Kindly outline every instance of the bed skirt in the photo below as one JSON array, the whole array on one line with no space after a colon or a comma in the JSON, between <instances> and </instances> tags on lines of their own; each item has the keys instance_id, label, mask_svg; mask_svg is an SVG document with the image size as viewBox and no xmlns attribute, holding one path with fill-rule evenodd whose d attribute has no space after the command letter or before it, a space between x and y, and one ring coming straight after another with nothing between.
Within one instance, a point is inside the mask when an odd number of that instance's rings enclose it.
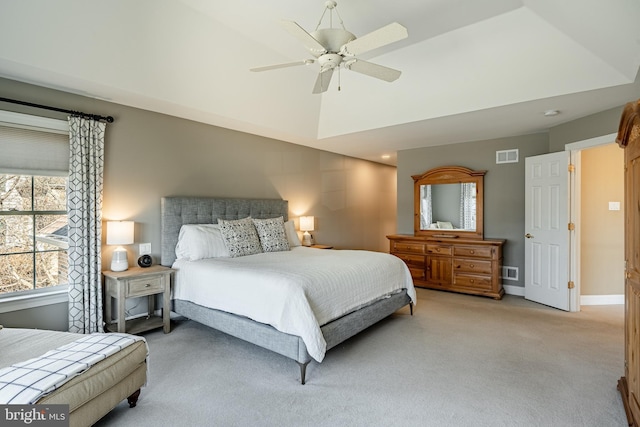
<instances>
[{"instance_id":1,"label":"bed skirt","mask_svg":"<svg viewBox=\"0 0 640 427\"><path fill-rule=\"evenodd\" d=\"M305 365L312 360L302 339L297 336L281 332L269 325L257 322L245 317L218 310L207 308L191 302L182 300L172 300L172 306L174 312L180 315L233 336L270 350L294 360L300 364ZM320 328L327 344L327 350L341 343L391 314L412 302L405 289L389 297L378 300L367 306L327 323ZM304 384L304 378L300 379Z\"/></svg>"}]
</instances>

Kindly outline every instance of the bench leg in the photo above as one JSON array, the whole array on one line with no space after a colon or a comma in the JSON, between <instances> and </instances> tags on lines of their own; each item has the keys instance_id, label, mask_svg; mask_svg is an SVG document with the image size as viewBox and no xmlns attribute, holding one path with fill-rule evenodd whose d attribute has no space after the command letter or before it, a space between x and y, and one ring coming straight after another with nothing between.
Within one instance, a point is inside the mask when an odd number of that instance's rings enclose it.
<instances>
[{"instance_id":1,"label":"bench leg","mask_svg":"<svg viewBox=\"0 0 640 427\"><path fill-rule=\"evenodd\" d=\"M127 402L129 403L130 408L132 408L136 406L138 398L142 390L138 389L127 398Z\"/></svg>"}]
</instances>

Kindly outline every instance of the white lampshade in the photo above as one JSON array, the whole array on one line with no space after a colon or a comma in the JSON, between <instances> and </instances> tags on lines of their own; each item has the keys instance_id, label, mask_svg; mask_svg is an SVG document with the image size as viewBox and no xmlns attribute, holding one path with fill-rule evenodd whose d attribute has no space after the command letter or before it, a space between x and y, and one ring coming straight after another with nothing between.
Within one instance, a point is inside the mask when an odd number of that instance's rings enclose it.
<instances>
[{"instance_id":1,"label":"white lampshade","mask_svg":"<svg viewBox=\"0 0 640 427\"><path fill-rule=\"evenodd\" d=\"M107 238L106 243L109 245L128 245L134 243L134 221L107 221ZM111 267L111 271L124 271L128 269L127 253L125 249L119 246L114 251L112 256Z\"/></svg>"},{"instance_id":2,"label":"white lampshade","mask_svg":"<svg viewBox=\"0 0 640 427\"><path fill-rule=\"evenodd\" d=\"M301 216L300 219L300 230L303 231L313 231L314 229L314 216Z\"/></svg>"}]
</instances>

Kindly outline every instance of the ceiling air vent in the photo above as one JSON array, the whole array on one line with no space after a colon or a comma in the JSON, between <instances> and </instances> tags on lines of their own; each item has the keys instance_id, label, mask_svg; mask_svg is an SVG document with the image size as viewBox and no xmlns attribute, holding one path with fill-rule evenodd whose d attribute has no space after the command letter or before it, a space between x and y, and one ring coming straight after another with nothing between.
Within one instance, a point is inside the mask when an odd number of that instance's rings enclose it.
<instances>
[{"instance_id":1,"label":"ceiling air vent","mask_svg":"<svg viewBox=\"0 0 640 427\"><path fill-rule=\"evenodd\" d=\"M510 150L504 150L496 151L496 164L511 163L518 163L519 156L518 149L512 149Z\"/></svg>"}]
</instances>

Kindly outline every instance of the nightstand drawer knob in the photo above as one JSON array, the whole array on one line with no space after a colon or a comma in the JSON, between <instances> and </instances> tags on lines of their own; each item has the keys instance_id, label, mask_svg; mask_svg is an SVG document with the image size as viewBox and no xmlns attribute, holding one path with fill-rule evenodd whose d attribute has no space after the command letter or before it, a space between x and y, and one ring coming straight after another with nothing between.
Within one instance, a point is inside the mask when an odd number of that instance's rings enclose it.
<instances>
[{"instance_id":1,"label":"nightstand drawer knob","mask_svg":"<svg viewBox=\"0 0 640 427\"><path fill-rule=\"evenodd\" d=\"M152 285L148 283L144 286L147 288L148 288Z\"/></svg>"}]
</instances>

